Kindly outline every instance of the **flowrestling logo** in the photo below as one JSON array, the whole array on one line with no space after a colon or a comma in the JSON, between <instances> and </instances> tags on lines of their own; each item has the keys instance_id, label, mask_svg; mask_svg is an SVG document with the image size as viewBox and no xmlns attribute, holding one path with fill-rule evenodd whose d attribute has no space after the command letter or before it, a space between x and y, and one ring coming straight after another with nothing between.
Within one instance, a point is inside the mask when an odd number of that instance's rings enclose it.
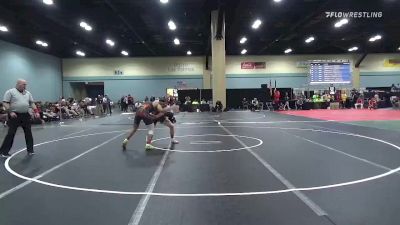
<instances>
[{"instance_id":1,"label":"flowrestling logo","mask_svg":"<svg viewBox=\"0 0 400 225\"><path fill-rule=\"evenodd\" d=\"M324 13L326 13L326 17L329 18L381 18L383 17L383 13L381 12L328 12L328 11Z\"/></svg>"}]
</instances>

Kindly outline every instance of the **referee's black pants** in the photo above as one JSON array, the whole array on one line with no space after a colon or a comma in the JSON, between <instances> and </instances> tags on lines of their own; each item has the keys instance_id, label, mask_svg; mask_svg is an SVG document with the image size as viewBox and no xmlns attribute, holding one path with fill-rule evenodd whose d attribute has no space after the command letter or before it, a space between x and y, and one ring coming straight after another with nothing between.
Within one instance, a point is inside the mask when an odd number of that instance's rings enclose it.
<instances>
[{"instance_id":1,"label":"referee's black pants","mask_svg":"<svg viewBox=\"0 0 400 225\"><path fill-rule=\"evenodd\" d=\"M33 140L31 128L31 117L29 113L15 113L17 114L17 118L15 118L9 117L9 121L7 123L8 127L8 132L6 136L0 149L1 154L8 154L13 144L14 138L18 127L20 126L23 128L25 135L25 139L28 153L29 152L33 152Z\"/></svg>"}]
</instances>

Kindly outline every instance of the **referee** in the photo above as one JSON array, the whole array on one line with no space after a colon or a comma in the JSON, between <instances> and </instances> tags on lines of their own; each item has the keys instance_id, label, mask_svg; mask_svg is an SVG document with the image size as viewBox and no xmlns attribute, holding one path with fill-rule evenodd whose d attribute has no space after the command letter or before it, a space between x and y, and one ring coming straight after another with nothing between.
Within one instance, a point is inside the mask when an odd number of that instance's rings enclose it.
<instances>
[{"instance_id":1,"label":"referee","mask_svg":"<svg viewBox=\"0 0 400 225\"><path fill-rule=\"evenodd\" d=\"M31 155L35 154L33 148L33 140L31 128L31 117L28 111L30 107L33 109L35 118L39 118L40 116L37 109L35 104L31 93L26 90L27 81L20 79L17 82L16 87L7 91L6 92L3 99L3 104L5 109L9 115L8 127L8 132L6 136L0 149L0 157L6 158L10 156L9 152L13 144L14 138L18 127L21 126L24 131L28 154Z\"/></svg>"}]
</instances>

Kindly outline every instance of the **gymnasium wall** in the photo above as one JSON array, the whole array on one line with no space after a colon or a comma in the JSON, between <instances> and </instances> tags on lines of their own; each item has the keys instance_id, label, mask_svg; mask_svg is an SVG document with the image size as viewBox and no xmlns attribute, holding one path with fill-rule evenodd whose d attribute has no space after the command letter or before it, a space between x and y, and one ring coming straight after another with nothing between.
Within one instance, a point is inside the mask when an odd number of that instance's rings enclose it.
<instances>
[{"instance_id":1,"label":"gymnasium wall","mask_svg":"<svg viewBox=\"0 0 400 225\"><path fill-rule=\"evenodd\" d=\"M62 93L62 84L61 61L59 58L55 57L9 43L8 42L0 41L0 94L2 99L6 90L15 87L16 82L19 78L27 80L28 84L27 89L32 93L35 100L50 101L56 101Z\"/></svg>"},{"instance_id":2,"label":"gymnasium wall","mask_svg":"<svg viewBox=\"0 0 400 225\"><path fill-rule=\"evenodd\" d=\"M342 55L293 55L271 56L228 56L226 70L227 78L227 87L232 88L259 88L261 83L269 83L271 79L273 86L275 79L278 87L289 87L300 88L308 86L308 68L299 65L299 63L309 60L338 59L344 59L349 60L353 64L353 62L357 56L352 54L344 54ZM241 62L265 62L265 69L241 69Z\"/></svg>"},{"instance_id":3,"label":"gymnasium wall","mask_svg":"<svg viewBox=\"0 0 400 225\"><path fill-rule=\"evenodd\" d=\"M78 82L104 82L104 90L114 101L120 98L124 95L130 94L141 100L147 96L164 96L167 88L202 88L203 60L205 59L201 57L149 57L147 58L105 58L83 59L63 59L64 93L66 97L71 96L74 91L71 83ZM115 74L118 71L123 74Z\"/></svg>"},{"instance_id":4,"label":"gymnasium wall","mask_svg":"<svg viewBox=\"0 0 400 225\"><path fill-rule=\"evenodd\" d=\"M105 92L113 99L117 99L124 95L131 94L141 99L147 96L164 96L166 88L203 88L202 76L205 65L204 57L154 57L152 58L127 58L63 59L64 93L66 97L71 96L74 91L72 87L74 82L104 82ZM226 76L227 88L259 88L261 84L277 81L277 87L292 87L297 88L308 87L308 69L300 64L308 60L329 59L348 59L354 68L354 63L360 58L361 54L343 54L341 55L293 55L271 56L227 56L226 63ZM384 60L399 57L395 54L370 54L363 61L360 68L360 81L361 87L380 86L389 86L393 83L400 83L400 67L388 67L384 65ZM241 69L241 62L265 62L265 69ZM115 71L119 71L123 73L115 76Z\"/></svg>"},{"instance_id":5,"label":"gymnasium wall","mask_svg":"<svg viewBox=\"0 0 400 225\"><path fill-rule=\"evenodd\" d=\"M378 87L391 86L392 83L396 84L400 83L400 63L396 65L390 64L387 61L390 59L396 59L400 62L400 54L370 54L365 58L360 67L360 81L361 87Z\"/></svg>"}]
</instances>

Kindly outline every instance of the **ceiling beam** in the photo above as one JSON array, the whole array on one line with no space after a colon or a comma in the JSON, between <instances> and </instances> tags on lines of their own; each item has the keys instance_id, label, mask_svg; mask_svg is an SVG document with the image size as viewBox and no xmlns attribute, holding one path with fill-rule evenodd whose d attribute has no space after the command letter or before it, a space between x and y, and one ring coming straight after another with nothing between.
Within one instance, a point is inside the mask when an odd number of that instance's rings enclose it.
<instances>
[{"instance_id":1,"label":"ceiling beam","mask_svg":"<svg viewBox=\"0 0 400 225\"><path fill-rule=\"evenodd\" d=\"M368 54L366 51L364 54L363 52L363 55L359 58L355 64L355 68L359 68L360 65L365 58Z\"/></svg>"}]
</instances>

